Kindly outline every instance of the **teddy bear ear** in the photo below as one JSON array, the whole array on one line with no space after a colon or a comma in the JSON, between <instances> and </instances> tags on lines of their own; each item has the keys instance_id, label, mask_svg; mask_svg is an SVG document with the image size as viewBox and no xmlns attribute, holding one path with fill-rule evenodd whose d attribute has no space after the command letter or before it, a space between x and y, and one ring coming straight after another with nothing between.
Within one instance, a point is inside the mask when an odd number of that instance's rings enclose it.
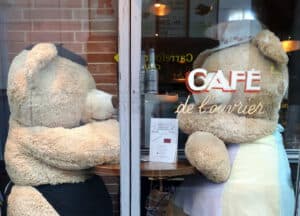
<instances>
[{"instance_id":1,"label":"teddy bear ear","mask_svg":"<svg viewBox=\"0 0 300 216\"><path fill-rule=\"evenodd\" d=\"M26 70L26 75L29 82L37 72L43 68L51 62L57 55L57 50L55 45L50 43L40 43L36 45L28 52L25 64Z\"/></svg>"},{"instance_id":2,"label":"teddy bear ear","mask_svg":"<svg viewBox=\"0 0 300 216\"><path fill-rule=\"evenodd\" d=\"M288 57L284 50L280 41L275 35L275 34L268 30L264 30L259 33L253 38L252 43L257 46L260 51L267 57L271 59L279 64L287 64L288 60Z\"/></svg>"}]
</instances>

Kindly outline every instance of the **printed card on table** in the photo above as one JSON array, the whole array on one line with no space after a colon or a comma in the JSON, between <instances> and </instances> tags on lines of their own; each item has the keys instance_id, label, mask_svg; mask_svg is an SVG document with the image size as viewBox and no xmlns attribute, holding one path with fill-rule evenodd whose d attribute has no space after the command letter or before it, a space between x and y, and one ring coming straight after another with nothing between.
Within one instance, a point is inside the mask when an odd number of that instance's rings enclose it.
<instances>
[{"instance_id":1,"label":"printed card on table","mask_svg":"<svg viewBox=\"0 0 300 216\"><path fill-rule=\"evenodd\" d=\"M150 135L150 155L149 160L155 162L160 162L173 163L177 161L178 134L178 120L176 119L162 118L151 118Z\"/></svg>"}]
</instances>

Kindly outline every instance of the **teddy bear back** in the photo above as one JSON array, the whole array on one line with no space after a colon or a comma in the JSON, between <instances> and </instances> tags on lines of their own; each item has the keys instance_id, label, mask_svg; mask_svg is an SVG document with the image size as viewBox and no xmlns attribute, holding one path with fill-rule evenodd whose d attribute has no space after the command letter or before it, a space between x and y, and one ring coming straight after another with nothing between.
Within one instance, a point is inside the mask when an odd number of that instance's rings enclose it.
<instances>
[{"instance_id":1,"label":"teddy bear back","mask_svg":"<svg viewBox=\"0 0 300 216\"><path fill-rule=\"evenodd\" d=\"M53 44L42 43L35 46L30 50L24 50L14 58L9 71L8 80L8 96L12 119L17 121L24 126L37 126L35 125L50 127L67 127L69 128L78 126L80 123L88 90L95 89L95 83L92 77L85 67L66 58L59 56L56 46Z\"/></svg>"},{"instance_id":2,"label":"teddy bear back","mask_svg":"<svg viewBox=\"0 0 300 216\"><path fill-rule=\"evenodd\" d=\"M288 83L288 72L286 63L284 64L275 61L269 57L264 55L256 45L252 43L247 43L221 50L210 55L201 66L208 71L213 71L222 70L225 76L229 81L230 77L231 70L238 70L243 71L256 70L260 72L261 76L260 82L255 84L260 86L260 92L245 92L245 82L237 82L237 91L231 94L230 100L226 103L231 105L240 103L247 105L263 103L264 109L265 112L257 112L251 115L245 114L247 116L253 118L262 118L278 122L278 113L281 101L286 91ZM236 109L234 112L238 114Z\"/></svg>"},{"instance_id":3,"label":"teddy bear back","mask_svg":"<svg viewBox=\"0 0 300 216\"><path fill-rule=\"evenodd\" d=\"M288 84L287 56L283 49L279 40L273 33L267 30L262 30L255 35L252 40L247 41L218 49L207 50L199 54L194 63L194 68L204 68L210 73L214 73L220 69L230 84L230 72L234 70L239 71L256 70L260 72L261 78L255 85L259 85L260 91L254 93L245 92L245 82L238 82L236 91L230 92L223 91L219 89L212 89L208 91L199 93L194 93L195 108L192 113L179 113L178 117L180 129L189 135L197 131L203 131L212 133L224 141L230 143L243 143L253 141L273 133L276 128L278 120L281 101L286 91ZM210 99L203 108L202 104L209 95ZM255 110L250 111L250 106L255 107Z\"/></svg>"},{"instance_id":4,"label":"teddy bear back","mask_svg":"<svg viewBox=\"0 0 300 216\"><path fill-rule=\"evenodd\" d=\"M288 71L287 67L288 57L283 48L279 39L271 31L267 30L264 25L257 20L243 20L241 21L234 21L223 23L210 27L206 33L208 37L212 37L219 40L220 44L217 48L205 51L199 54L194 63L194 68L202 67L212 72L221 70L225 73L225 77L230 81L230 74L232 70L238 70L243 71L252 70L256 70L261 73L261 77L259 85L261 89L260 94L245 92L245 87L243 82L237 82L237 90L234 94L218 92L213 90L210 94L218 98L212 102L229 104L235 104L240 102L246 105L264 102L266 113L256 113L248 117L269 119L277 122L278 118L278 111L282 98L286 91L288 84ZM203 94L201 95L193 95L197 103L207 95Z\"/></svg>"}]
</instances>

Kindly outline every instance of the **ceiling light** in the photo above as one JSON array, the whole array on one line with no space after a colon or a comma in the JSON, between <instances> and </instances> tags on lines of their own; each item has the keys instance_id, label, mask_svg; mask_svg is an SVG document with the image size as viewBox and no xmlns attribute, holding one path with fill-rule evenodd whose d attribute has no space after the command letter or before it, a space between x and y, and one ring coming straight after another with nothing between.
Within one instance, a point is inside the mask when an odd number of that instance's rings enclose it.
<instances>
[{"instance_id":1,"label":"ceiling light","mask_svg":"<svg viewBox=\"0 0 300 216\"><path fill-rule=\"evenodd\" d=\"M290 52L300 50L300 41L294 40L286 40L281 42L284 50L286 51L284 52Z\"/></svg>"},{"instance_id":2,"label":"ceiling light","mask_svg":"<svg viewBox=\"0 0 300 216\"><path fill-rule=\"evenodd\" d=\"M170 12L170 7L168 5L161 3L157 3L153 4L150 8L150 12L155 15L158 16L165 16L169 14Z\"/></svg>"}]
</instances>

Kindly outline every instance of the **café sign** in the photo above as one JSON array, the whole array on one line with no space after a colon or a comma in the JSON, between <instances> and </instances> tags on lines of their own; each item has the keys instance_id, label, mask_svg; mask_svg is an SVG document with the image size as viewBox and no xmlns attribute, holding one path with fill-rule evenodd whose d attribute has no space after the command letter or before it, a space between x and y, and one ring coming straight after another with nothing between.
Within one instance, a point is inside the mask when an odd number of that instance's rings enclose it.
<instances>
[{"instance_id":1,"label":"caf\u00e9 sign","mask_svg":"<svg viewBox=\"0 0 300 216\"><path fill-rule=\"evenodd\" d=\"M254 70L244 71L238 70L234 70L230 71L229 79L226 78L222 70L218 70L217 72L212 72L208 73L206 69L199 68L187 73L186 78L186 85L188 89L191 93L195 93L208 92L212 89L218 89L224 92L235 92L237 89L237 82L244 82L244 92L252 93L260 91L260 86L256 84L259 82L261 78L260 71Z\"/></svg>"}]
</instances>

